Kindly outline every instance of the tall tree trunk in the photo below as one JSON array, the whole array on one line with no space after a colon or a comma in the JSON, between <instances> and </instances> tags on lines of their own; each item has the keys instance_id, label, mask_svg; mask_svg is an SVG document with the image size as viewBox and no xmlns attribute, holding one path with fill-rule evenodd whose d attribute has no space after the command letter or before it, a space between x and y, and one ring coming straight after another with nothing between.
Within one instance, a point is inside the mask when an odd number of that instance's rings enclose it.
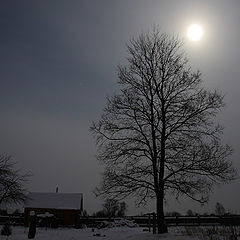
<instances>
[{"instance_id":1,"label":"tall tree trunk","mask_svg":"<svg viewBox=\"0 0 240 240\"><path fill-rule=\"evenodd\" d=\"M168 232L166 222L165 224L164 211L164 200L163 202L164 196L164 191L162 190L161 189L157 195L157 201L156 199L157 208L157 218L158 234L159 234Z\"/></svg>"},{"instance_id":2,"label":"tall tree trunk","mask_svg":"<svg viewBox=\"0 0 240 240\"><path fill-rule=\"evenodd\" d=\"M157 211L158 229L158 233L163 233L167 232L167 226L165 222L164 213L164 177L165 159L166 137L166 125L165 110L164 106L165 104L163 100L162 103L162 123L161 142L160 162L160 169L158 183L159 181L159 190L157 196ZM163 86L162 84L161 90L161 94L163 97Z\"/></svg>"}]
</instances>

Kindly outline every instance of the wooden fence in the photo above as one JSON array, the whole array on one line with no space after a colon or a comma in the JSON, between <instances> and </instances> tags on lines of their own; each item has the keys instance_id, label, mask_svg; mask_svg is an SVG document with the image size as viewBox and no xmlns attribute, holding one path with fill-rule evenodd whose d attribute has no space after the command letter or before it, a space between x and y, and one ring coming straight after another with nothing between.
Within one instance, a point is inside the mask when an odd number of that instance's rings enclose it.
<instances>
[{"instance_id":1,"label":"wooden fence","mask_svg":"<svg viewBox=\"0 0 240 240\"><path fill-rule=\"evenodd\" d=\"M166 216L165 219L168 226L222 226L220 225L229 226L240 226L240 215L227 215L225 216L180 216L172 217ZM80 222L90 227L95 227L103 221L107 221L114 222L114 220L120 220L120 218L108 218L86 217L80 217ZM153 223L152 216L128 216L124 219L132 220L136 223L141 227L147 227ZM0 216L0 226L9 221L12 225L23 226L24 224L24 216L12 216Z\"/></svg>"},{"instance_id":2,"label":"wooden fence","mask_svg":"<svg viewBox=\"0 0 240 240\"><path fill-rule=\"evenodd\" d=\"M226 216L181 216L171 217L165 216L165 220L168 226L219 226L223 225L226 226L240 226L240 215L228 215ZM88 225L86 226L92 227L96 226L101 223L101 222L106 221L114 222L114 220L120 220L120 218L106 218L86 217L82 217L81 220L82 223ZM148 217L149 216L127 216L129 217L125 217L125 219L132 220L136 223L141 227L148 227L150 222L151 227L153 223L153 221L152 216Z\"/></svg>"},{"instance_id":3,"label":"wooden fence","mask_svg":"<svg viewBox=\"0 0 240 240\"><path fill-rule=\"evenodd\" d=\"M2 225L8 222L9 223L12 225L17 226L23 226L24 224L24 216L10 216L12 215L4 216L0 215L0 225Z\"/></svg>"}]
</instances>

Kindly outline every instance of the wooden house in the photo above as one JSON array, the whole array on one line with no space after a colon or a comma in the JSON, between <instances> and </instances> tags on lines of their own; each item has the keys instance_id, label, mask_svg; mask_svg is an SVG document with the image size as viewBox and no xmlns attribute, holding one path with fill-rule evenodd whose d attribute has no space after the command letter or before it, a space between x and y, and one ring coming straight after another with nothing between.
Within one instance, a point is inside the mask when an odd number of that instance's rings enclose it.
<instances>
[{"instance_id":1,"label":"wooden house","mask_svg":"<svg viewBox=\"0 0 240 240\"><path fill-rule=\"evenodd\" d=\"M30 214L34 212L35 216L43 216L44 214L47 216L53 216L58 221L58 225L63 226L71 226L75 225L79 217L83 212L83 193L54 193L36 192L32 192L28 194L28 199L26 202L24 207L25 217L25 225L28 225L29 221Z\"/></svg>"}]
</instances>

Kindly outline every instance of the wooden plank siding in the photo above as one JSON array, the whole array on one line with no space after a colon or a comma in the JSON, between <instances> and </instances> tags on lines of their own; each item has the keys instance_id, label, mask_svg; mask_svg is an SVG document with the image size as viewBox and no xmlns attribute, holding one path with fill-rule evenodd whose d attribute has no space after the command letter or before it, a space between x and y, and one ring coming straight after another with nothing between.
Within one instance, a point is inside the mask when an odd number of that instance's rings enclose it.
<instances>
[{"instance_id":1,"label":"wooden plank siding","mask_svg":"<svg viewBox=\"0 0 240 240\"><path fill-rule=\"evenodd\" d=\"M73 209L74 210L68 209L58 209L40 208L25 208L25 226L28 226L29 222L29 218L31 210L32 211L34 211L36 215L40 214L44 214L47 212L54 215L56 217L59 226L73 226L76 224L77 218L81 213L81 210L77 210Z\"/></svg>"}]
</instances>

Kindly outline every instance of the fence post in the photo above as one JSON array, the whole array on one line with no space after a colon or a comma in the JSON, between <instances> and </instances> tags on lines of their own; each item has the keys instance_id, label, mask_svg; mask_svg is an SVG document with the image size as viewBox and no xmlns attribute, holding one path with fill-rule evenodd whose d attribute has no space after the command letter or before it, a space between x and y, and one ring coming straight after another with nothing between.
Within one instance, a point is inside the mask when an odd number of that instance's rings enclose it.
<instances>
[{"instance_id":1,"label":"fence post","mask_svg":"<svg viewBox=\"0 0 240 240\"><path fill-rule=\"evenodd\" d=\"M151 214L148 214L148 229L150 233L151 231Z\"/></svg>"},{"instance_id":2,"label":"fence post","mask_svg":"<svg viewBox=\"0 0 240 240\"><path fill-rule=\"evenodd\" d=\"M156 234L156 214L155 213L151 214L153 215L153 234Z\"/></svg>"}]
</instances>

